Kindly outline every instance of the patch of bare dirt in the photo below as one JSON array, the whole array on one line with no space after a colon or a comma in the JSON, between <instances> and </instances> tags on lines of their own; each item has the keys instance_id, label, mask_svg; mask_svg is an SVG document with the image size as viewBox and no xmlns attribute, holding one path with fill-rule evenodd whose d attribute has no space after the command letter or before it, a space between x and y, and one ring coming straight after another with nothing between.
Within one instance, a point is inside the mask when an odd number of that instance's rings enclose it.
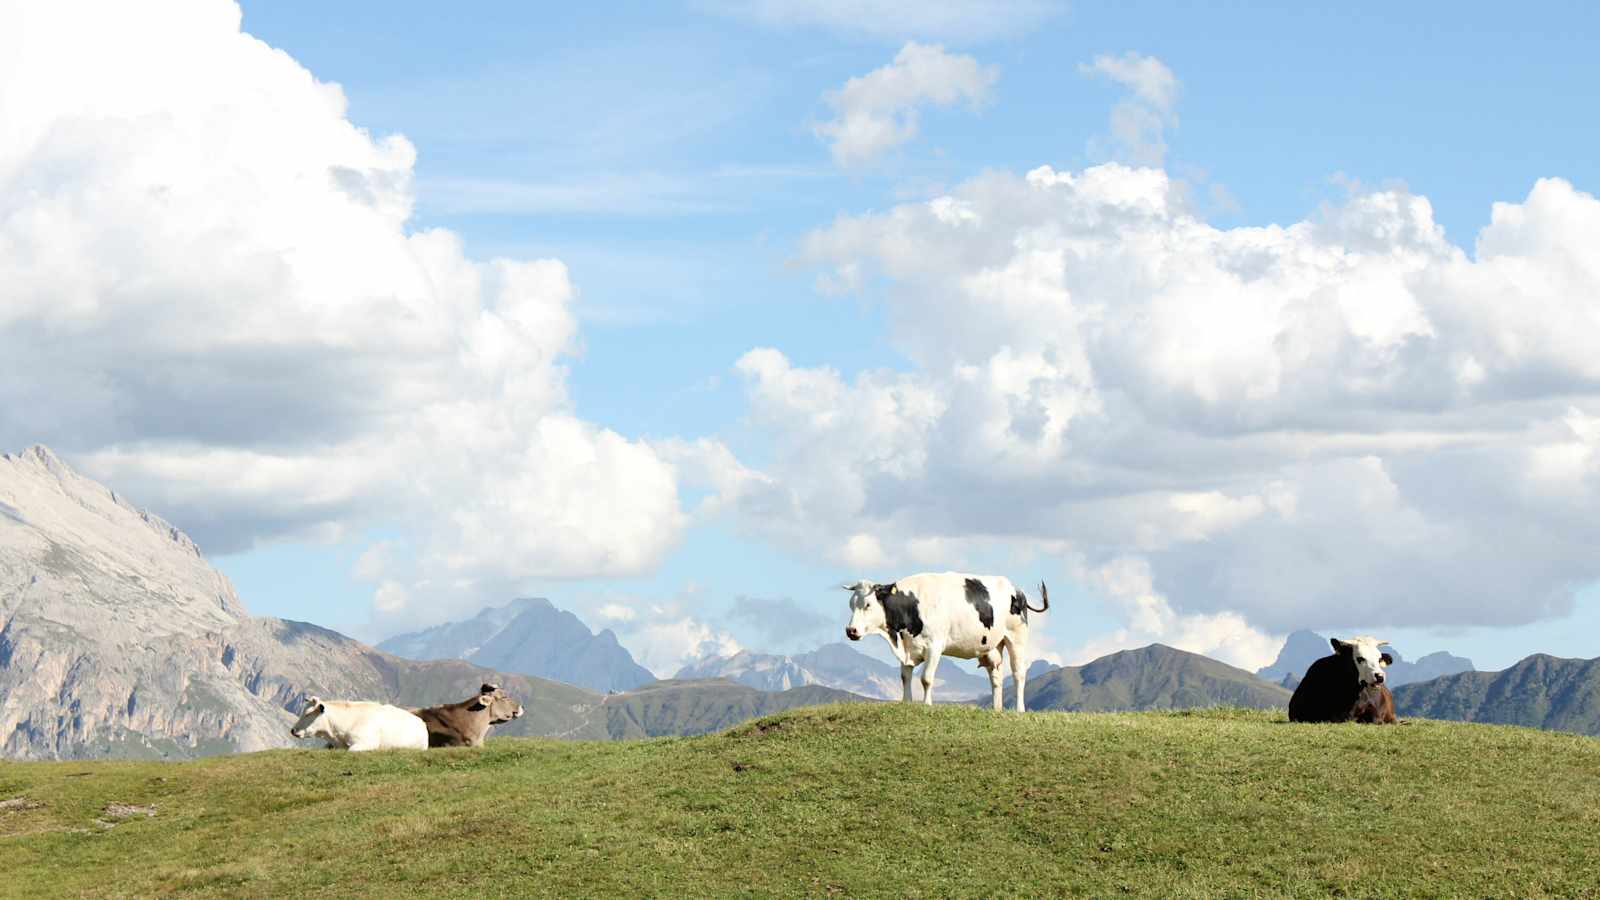
<instances>
[{"instance_id":1,"label":"patch of bare dirt","mask_svg":"<svg viewBox=\"0 0 1600 900\"><path fill-rule=\"evenodd\" d=\"M144 806L125 804L113 802L106 805L104 809L104 815L114 819L125 819L141 815L149 817L156 815L156 807L152 805Z\"/></svg>"},{"instance_id":2,"label":"patch of bare dirt","mask_svg":"<svg viewBox=\"0 0 1600 900\"><path fill-rule=\"evenodd\" d=\"M154 805L143 806L113 802L107 804L103 809L103 816L93 821L97 826L107 829L135 817L154 817L157 811Z\"/></svg>"}]
</instances>

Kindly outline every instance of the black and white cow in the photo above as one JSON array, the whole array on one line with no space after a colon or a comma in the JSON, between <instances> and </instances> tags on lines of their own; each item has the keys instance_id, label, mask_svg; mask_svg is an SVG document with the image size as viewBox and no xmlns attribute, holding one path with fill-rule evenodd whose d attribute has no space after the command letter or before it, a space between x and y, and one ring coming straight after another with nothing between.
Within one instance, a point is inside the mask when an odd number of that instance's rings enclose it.
<instances>
[{"instance_id":1,"label":"black and white cow","mask_svg":"<svg viewBox=\"0 0 1600 900\"><path fill-rule=\"evenodd\" d=\"M1002 651L1008 654L1016 687L1016 709L1023 712L1027 665L1028 613L1048 610L1048 592L1041 582L1042 607L1031 608L1025 595L1005 577L956 573L923 573L882 584L864 580L843 586L850 592L851 617L845 633L852 642L870 634L883 634L900 663L905 702L911 702L913 668L923 662L924 701L931 705L936 670L942 654L977 661L989 673L995 710L1002 708Z\"/></svg>"},{"instance_id":2,"label":"black and white cow","mask_svg":"<svg viewBox=\"0 0 1600 900\"><path fill-rule=\"evenodd\" d=\"M1341 722L1354 721L1378 724L1392 724L1396 722L1392 695L1385 683L1384 667L1393 663L1391 655L1380 650L1381 641L1368 635L1346 639L1333 638L1329 641L1335 653L1312 663L1292 695L1287 712L1292 722Z\"/></svg>"}]
</instances>

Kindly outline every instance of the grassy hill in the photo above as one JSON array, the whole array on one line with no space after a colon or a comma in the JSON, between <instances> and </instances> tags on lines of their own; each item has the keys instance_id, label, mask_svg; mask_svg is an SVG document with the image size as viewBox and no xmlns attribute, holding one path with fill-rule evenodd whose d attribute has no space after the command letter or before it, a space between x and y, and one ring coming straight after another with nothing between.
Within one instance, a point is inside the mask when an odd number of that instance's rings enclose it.
<instances>
[{"instance_id":1,"label":"grassy hill","mask_svg":"<svg viewBox=\"0 0 1600 900\"><path fill-rule=\"evenodd\" d=\"M1252 673L1197 654L1155 643L1138 649L1113 653L1078 667L1061 667L1029 678L1026 699L1029 710L1108 711L1200 708L1216 706L1234 706L1264 709L1286 709L1291 693L1280 685L1266 683ZM1007 689L1006 703L1013 702L1013 692Z\"/></svg>"},{"instance_id":2,"label":"grassy hill","mask_svg":"<svg viewBox=\"0 0 1600 900\"><path fill-rule=\"evenodd\" d=\"M1280 713L1232 710L1183 713L1029 714L891 704L846 704L805 709L753 721L718 735L625 742L496 739L480 750L351 754L329 751L273 751L176 763L86 762L0 764L0 894L15 896L253 895L346 896L982 896L1460 895L1525 897L1594 895L1600 854L1600 740L1508 727L1422 721L1396 727L1290 725Z\"/></svg>"}]
</instances>

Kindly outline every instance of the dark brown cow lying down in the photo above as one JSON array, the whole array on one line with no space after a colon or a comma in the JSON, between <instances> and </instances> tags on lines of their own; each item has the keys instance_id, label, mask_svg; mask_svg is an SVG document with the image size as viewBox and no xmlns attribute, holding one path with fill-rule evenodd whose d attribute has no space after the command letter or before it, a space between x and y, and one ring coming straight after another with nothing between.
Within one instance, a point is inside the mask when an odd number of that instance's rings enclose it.
<instances>
[{"instance_id":1,"label":"dark brown cow lying down","mask_svg":"<svg viewBox=\"0 0 1600 900\"><path fill-rule=\"evenodd\" d=\"M1386 679L1383 669L1393 661L1390 655L1379 651L1380 640L1364 636L1346 640L1330 639L1334 654L1318 660L1311 665L1292 696L1289 705L1289 719L1295 722L1340 722L1353 721L1378 724L1392 724L1396 722L1392 693L1384 683Z\"/></svg>"},{"instance_id":2,"label":"dark brown cow lying down","mask_svg":"<svg viewBox=\"0 0 1600 900\"><path fill-rule=\"evenodd\" d=\"M523 713L523 706L504 693L497 685L484 683L478 694L462 702L412 710L428 726L428 747L481 746L490 727L520 717Z\"/></svg>"}]
</instances>

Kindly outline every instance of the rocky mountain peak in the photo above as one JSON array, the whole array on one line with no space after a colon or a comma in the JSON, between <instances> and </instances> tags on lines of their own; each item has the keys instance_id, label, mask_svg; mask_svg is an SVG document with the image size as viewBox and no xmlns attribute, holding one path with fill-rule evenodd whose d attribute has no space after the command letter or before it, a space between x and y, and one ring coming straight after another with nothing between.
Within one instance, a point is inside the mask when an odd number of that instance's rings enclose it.
<instances>
[{"instance_id":1,"label":"rocky mountain peak","mask_svg":"<svg viewBox=\"0 0 1600 900\"><path fill-rule=\"evenodd\" d=\"M44 445L36 445L21 453L0 458L0 573L0 613L28 604L35 614L74 624L99 620L125 634L201 633L228 627L248 616L229 581L205 562L194 542L176 526L77 472ZM111 613L103 617L82 615L95 607Z\"/></svg>"},{"instance_id":2,"label":"rocky mountain peak","mask_svg":"<svg viewBox=\"0 0 1600 900\"><path fill-rule=\"evenodd\" d=\"M461 659L502 670L558 680L599 691L624 690L654 681L654 676L637 663L609 629L594 634L574 613L558 608L546 598L520 598L500 606L486 607L470 619L446 623L420 631L392 636L377 645L382 650L413 659Z\"/></svg>"},{"instance_id":3,"label":"rocky mountain peak","mask_svg":"<svg viewBox=\"0 0 1600 900\"><path fill-rule=\"evenodd\" d=\"M291 709L305 694L426 705L459 699L487 680L514 684L532 712L517 728L605 737L604 727L589 724L602 697L582 689L498 673L460 662L426 663L396 658L314 624L249 617L226 578L207 564L192 541L177 528L75 470L46 447L36 446L17 454L0 454L0 756L17 758L182 757L290 746Z\"/></svg>"},{"instance_id":4,"label":"rocky mountain peak","mask_svg":"<svg viewBox=\"0 0 1600 900\"><path fill-rule=\"evenodd\" d=\"M1332 652L1328 639L1319 633L1307 630L1297 630L1288 635L1284 645L1273 664L1257 671L1258 678L1278 684L1296 684L1311 664ZM1442 651L1427 654L1413 662L1406 659L1399 650L1388 644L1383 644L1382 649L1392 655L1393 663L1388 670L1390 684L1394 686L1423 681L1441 676L1474 670L1472 660Z\"/></svg>"}]
</instances>

